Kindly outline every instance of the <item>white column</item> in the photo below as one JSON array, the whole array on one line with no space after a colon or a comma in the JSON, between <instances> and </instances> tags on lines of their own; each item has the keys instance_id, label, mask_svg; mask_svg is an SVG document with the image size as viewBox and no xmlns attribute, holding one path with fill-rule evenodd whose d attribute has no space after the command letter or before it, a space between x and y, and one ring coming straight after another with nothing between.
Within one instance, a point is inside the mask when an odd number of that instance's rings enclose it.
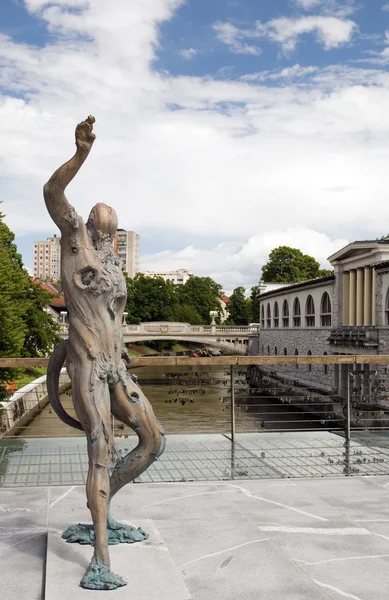
<instances>
[{"instance_id":1,"label":"white column","mask_svg":"<svg viewBox=\"0 0 389 600\"><path fill-rule=\"evenodd\" d=\"M366 327L372 324L372 269L369 267L365 267L364 272L364 318L363 323Z\"/></svg>"},{"instance_id":2,"label":"white column","mask_svg":"<svg viewBox=\"0 0 389 600\"><path fill-rule=\"evenodd\" d=\"M372 322L371 324L375 326L376 324L376 272L374 268L372 271L372 297Z\"/></svg>"},{"instance_id":3,"label":"white column","mask_svg":"<svg viewBox=\"0 0 389 600\"><path fill-rule=\"evenodd\" d=\"M349 325L353 327L356 323L356 271L351 269L350 274L350 278L349 301Z\"/></svg>"},{"instance_id":4,"label":"white column","mask_svg":"<svg viewBox=\"0 0 389 600\"><path fill-rule=\"evenodd\" d=\"M357 269L356 284L356 325L360 326L363 325L364 311L363 298L364 270L360 268Z\"/></svg>"},{"instance_id":5,"label":"white column","mask_svg":"<svg viewBox=\"0 0 389 600\"><path fill-rule=\"evenodd\" d=\"M342 325L349 325L349 314L350 292L350 275L348 272L343 274L343 294L342 321Z\"/></svg>"}]
</instances>

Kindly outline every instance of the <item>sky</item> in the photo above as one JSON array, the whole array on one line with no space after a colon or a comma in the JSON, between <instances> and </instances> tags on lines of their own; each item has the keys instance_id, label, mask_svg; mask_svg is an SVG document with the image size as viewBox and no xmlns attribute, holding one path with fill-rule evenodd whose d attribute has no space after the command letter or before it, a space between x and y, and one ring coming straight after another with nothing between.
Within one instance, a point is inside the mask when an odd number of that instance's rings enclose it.
<instances>
[{"instance_id":1,"label":"sky","mask_svg":"<svg viewBox=\"0 0 389 600\"><path fill-rule=\"evenodd\" d=\"M93 113L97 138L88 160L68 188L66 196L85 220L95 202L105 202L116 209L121 227L141 234L141 270L190 269L194 274L213 277L228 292L240 284L247 288L257 283L271 248L288 244L312 255L327 269L327 257L354 239L375 239L389 233L389 2L378 0L150 0L0 0L0 201L27 267L32 268L32 242L57 232L43 203L42 186L56 168L74 154L74 125Z\"/></svg>"}]
</instances>

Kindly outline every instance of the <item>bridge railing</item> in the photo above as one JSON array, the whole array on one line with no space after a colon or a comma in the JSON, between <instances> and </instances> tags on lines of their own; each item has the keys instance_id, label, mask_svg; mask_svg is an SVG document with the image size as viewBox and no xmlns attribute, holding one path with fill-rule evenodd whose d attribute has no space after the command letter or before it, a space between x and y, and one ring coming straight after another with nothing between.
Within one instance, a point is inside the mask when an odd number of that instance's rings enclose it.
<instances>
[{"instance_id":1,"label":"bridge railing","mask_svg":"<svg viewBox=\"0 0 389 600\"><path fill-rule=\"evenodd\" d=\"M127 335L153 334L157 336L169 334L170 335L188 334L203 335L237 334L258 335L260 328L256 325L243 326L227 325L193 325L186 323L154 322L149 322L138 324L129 324L123 323L123 333ZM67 323L60 323L60 333L67 334L69 325Z\"/></svg>"},{"instance_id":2,"label":"bridge railing","mask_svg":"<svg viewBox=\"0 0 389 600\"><path fill-rule=\"evenodd\" d=\"M389 430L389 356L366 355L327 355L323 356L232 356L210 357L134 357L130 369L141 367L167 367L174 374L167 378L167 383L177 385L183 392L167 394L165 389L159 388L168 405L160 415L161 405L155 410L162 422L166 414L177 430L181 427L183 433L200 432L203 418L204 431L210 431L212 424L218 422L218 427L230 433L231 439L235 440L236 433L253 431L328 430L344 431L348 440L352 430ZM19 391L0 408L0 436L22 435L32 418L47 402L47 393L43 377ZM0 367L47 366L48 359L9 359L0 359ZM207 386L213 390L212 409L215 413L203 412L200 418L196 412L197 407L202 408L202 392ZM325 389L320 386L320 375L326 372L333 385ZM202 371L199 367L209 367L210 374L202 381ZM215 368L226 371L221 378L211 373ZM343 389L335 387L336 376ZM68 381L65 372L61 384ZM142 370L140 382L145 377ZM51 419L56 418L55 414L50 414Z\"/></svg>"},{"instance_id":3,"label":"bridge railing","mask_svg":"<svg viewBox=\"0 0 389 600\"><path fill-rule=\"evenodd\" d=\"M31 421L48 403L48 396L46 380L46 374L16 391L6 402L0 403L0 438L3 436L15 436L19 435L23 436L23 432ZM70 380L68 375L66 369L62 369L60 374L59 385L60 392L66 386L70 386Z\"/></svg>"}]
</instances>

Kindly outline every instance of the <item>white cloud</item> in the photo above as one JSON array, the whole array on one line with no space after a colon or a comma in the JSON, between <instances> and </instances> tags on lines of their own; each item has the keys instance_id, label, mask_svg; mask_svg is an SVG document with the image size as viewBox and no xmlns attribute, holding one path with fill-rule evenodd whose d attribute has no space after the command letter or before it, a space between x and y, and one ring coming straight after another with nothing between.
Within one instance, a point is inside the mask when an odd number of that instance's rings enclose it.
<instances>
[{"instance_id":1,"label":"white cloud","mask_svg":"<svg viewBox=\"0 0 389 600\"><path fill-rule=\"evenodd\" d=\"M389 11L389 3L387 3L382 6L382 10L387 11Z\"/></svg>"},{"instance_id":2,"label":"white cloud","mask_svg":"<svg viewBox=\"0 0 389 600\"><path fill-rule=\"evenodd\" d=\"M254 32L250 32L246 30L240 29L228 22L219 22L212 25L217 34L216 37L222 42L229 46L230 51L235 54L249 54L259 56L262 52L261 48L255 45L250 45L245 42L239 41L246 37L258 37Z\"/></svg>"},{"instance_id":3,"label":"white cloud","mask_svg":"<svg viewBox=\"0 0 389 600\"><path fill-rule=\"evenodd\" d=\"M257 76L254 80L219 80L208 77L176 77L156 72L153 66L159 42L159 25L177 10L180 0L95 0L81 10L59 0L56 6L39 0L29 0L29 7L52 28L50 37L42 48L15 43L7 36L0 37L0 79L3 91L0 101L1 196L8 223L17 234L52 231L52 224L42 200L42 183L74 152L73 133L75 124L90 113L95 114L97 140L90 157L67 191L69 199L86 219L92 204L106 201L117 209L121 227L161 236L166 232L167 248L178 233L190 239L213 241L214 250L188 249L162 257L202 274L212 273L227 289L255 282L266 251L284 242L302 248L322 261L346 239L379 236L388 232L381 225L389 220L389 205L387 201L389 146L389 76L385 71L342 67L312 68L299 65ZM147 256L145 268L155 270L163 259Z\"/></svg>"},{"instance_id":4,"label":"white cloud","mask_svg":"<svg viewBox=\"0 0 389 600\"><path fill-rule=\"evenodd\" d=\"M281 44L284 51L288 52L293 50L302 35L310 33L316 34L318 42L322 44L326 50L330 50L350 41L353 33L356 29L356 24L352 21L335 17L319 16L309 16L295 19L283 17L273 20L266 24L266 31L268 38Z\"/></svg>"},{"instance_id":5,"label":"white cloud","mask_svg":"<svg viewBox=\"0 0 389 600\"><path fill-rule=\"evenodd\" d=\"M179 52L182 57L187 60L191 60L198 54L198 50L197 50L193 48L188 48L190 49L181 49Z\"/></svg>"},{"instance_id":6,"label":"white cloud","mask_svg":"<svg viewBox=\"0 0 389 600\"><path fill-rule=\"evenodd\" d=\"M296 4L307 10L309 10L321 4L323 0L296 0Z\"/></svg>"},{"instance_id":7,"label":"white cloud","mask_svg":"<svg viewBox=\"0 0 389 600\"><path fill-rule=\"evenodd\" d=\"M319 71L318 67L312 66L303 67L297 63L291 67L287 67L280 70L266 71L252 73L241 76L240 79L247 82L254 82L270 80L291 80L296 81Z\"/></svg>"},{"instance_id":8,"label":"white cloud","mask_svg":"<svg viewBox=\"0 0 389 600\"><path fill-rule=\"evenodd\" d=\"M356 4L356 0L295 0L296 7L304 9L308 11L318 9L319 14L338 17L340 18L348 16L354 13L360 6Z\"/></svg>"},{"instance_id":9,"label":"white cloud","mask_svg":"<svg viewBox=\"0 0 389 600\"><path fill-rule=\"evenodd\" d=\"M316 34L317 41L327 50L336 48L350 41L357 27L353 21L335 16L326 16L316 15L297 18L280 17L264 23L256 21L254 27L249 29L239 28L228 22L218 22L213 26L217 34L217 38L228 46L232 53L247 53L256 54L260 48L241 42L245 39L251 39L266 38L271 41L280 44L284 52L290 52L294 50L301 37L306 34Z\"/></svg>"},{"instance_id":10,"label":"white cloud","mask_svg":"<svg viewBox=\"0 0 389 600\"><path fill-rule=\"evenodd\" d=\"M323 268L332 268L326 259L337 250L347 244L349 240L331 238L325 234L302 227L294 227L283 230L271 230L261 235L252 236L245 242L221 243L210 249L205 249L189 246L181 250L161 252L143 257L141 267L144 271L149 270L162 270L185 268L191 270L195 275L210 276L218 282L223 284L226 294L231 293L234 288L241 285L247 288L257 284L260 276L262 266L267 262L270 251L280 245L286 245L298 248L316 258Z\"/></svg>"}]
</instances>

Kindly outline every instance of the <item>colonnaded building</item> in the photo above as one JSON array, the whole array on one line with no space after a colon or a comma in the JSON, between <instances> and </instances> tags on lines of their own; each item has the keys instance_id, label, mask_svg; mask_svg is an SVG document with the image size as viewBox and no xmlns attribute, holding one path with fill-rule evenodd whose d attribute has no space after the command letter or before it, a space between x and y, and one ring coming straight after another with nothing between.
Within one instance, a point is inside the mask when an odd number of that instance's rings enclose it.
<instances>
[{"instance_id":1,"label":"colonnaded building","mask_svg":"<svg viewBox=\"0 0 389 600\"><path fill-rule=\"evenodd\" d=\"M259 294L261 327L259 355L322 355L389 354L389 237L373 241L357 241L349 244L331 256L329 260L334 270L333 275L273 289ZM290 378L299 383L346 397L348 365L323 365L274 365L270 368L277 376ZM376 367L366 365L356 365L363 374ZM381 367L380 374L386 374L386 367ZM363 387L364 381L361 376L359 384ZM368 394L369 390L365 388L364 393Z\"/></svg>"}]
</instances>

